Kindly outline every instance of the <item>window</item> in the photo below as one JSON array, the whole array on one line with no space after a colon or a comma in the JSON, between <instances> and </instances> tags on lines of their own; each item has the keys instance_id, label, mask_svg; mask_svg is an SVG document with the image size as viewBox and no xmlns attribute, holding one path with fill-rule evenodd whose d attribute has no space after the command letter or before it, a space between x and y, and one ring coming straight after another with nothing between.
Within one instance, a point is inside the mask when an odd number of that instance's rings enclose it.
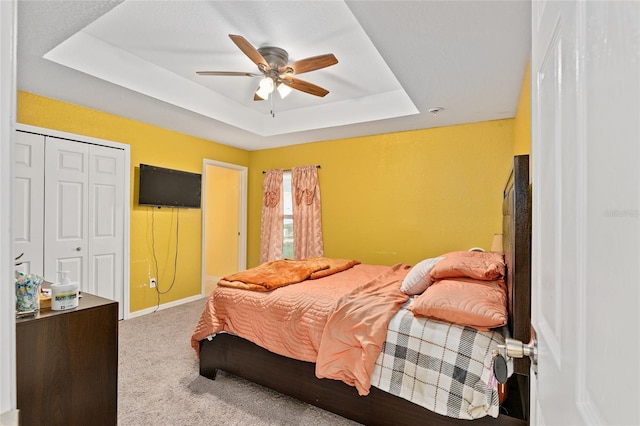
<instances>
[{"instance_id":1,"label":"window","mask_svg":"<svg viewBox=\"0 0 640 426\"><path fill-rule=\"evenodd\" d=\"M283 206L283 241L282 258L294 259L293 240L293 209L292 211L293 202L291 180L291 171L283 171L283 199L284 197Z\"/></svg>"}]
</instances>

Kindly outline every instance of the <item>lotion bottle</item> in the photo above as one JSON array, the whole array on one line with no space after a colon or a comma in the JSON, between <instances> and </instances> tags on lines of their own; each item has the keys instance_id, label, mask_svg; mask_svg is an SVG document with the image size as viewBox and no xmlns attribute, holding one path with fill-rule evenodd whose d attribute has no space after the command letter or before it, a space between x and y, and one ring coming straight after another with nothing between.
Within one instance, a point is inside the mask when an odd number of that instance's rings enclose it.
<instances>
[{"instance_id":1,"label":"lotion bottle","mask_svg":"<svg viewBox=\"0 0 640 426\"><path fill-rule=\"evenodd\" d=\"M51 310L64 310L76 308L78 305L78 282L71 282L67 276L68 271L59 271L60 277L60 281L51 285Z\"/></svg>"}]
</instances>

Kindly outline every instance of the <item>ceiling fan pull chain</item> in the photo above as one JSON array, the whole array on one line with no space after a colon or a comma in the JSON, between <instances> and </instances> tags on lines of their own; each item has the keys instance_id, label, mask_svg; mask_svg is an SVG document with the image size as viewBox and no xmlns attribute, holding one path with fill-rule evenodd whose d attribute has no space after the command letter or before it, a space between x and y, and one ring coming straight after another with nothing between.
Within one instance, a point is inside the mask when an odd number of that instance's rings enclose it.
<instances>
[{"instance_id":1,"label":"ceiling fan pull chain","mask_svg":"<svg viewBox=\"0 0 640 426\"><path fill-rule=\"evenodd\" d=\"M271 93L270 96L271 106L271 110L270 112L272 116L272 118L275 118L274 101L274 93Z\"/></svg>"}]
</instances>

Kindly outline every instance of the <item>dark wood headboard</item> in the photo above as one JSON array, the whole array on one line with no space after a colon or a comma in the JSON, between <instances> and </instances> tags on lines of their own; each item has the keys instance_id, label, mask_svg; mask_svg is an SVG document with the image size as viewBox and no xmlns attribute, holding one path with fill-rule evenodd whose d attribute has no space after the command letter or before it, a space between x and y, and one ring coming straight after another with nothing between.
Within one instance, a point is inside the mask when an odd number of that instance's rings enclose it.
<instances>
[{"instance_id":1,"label":"dark wood headboard","mask_svg":"<svg viewBox=\"0 0 640 426\"><path fill-rule=\"evenodd\" d=\"M512 337L525 343L530 342L531 330L531 204L529 178L529 155L520 155L514 157L513 167L504 189L503 198L503 248L507 269L509 328ZM529 375L530 363L527 357L514 360L514 372L518 374Z\"/></svg>"}]
</instances>

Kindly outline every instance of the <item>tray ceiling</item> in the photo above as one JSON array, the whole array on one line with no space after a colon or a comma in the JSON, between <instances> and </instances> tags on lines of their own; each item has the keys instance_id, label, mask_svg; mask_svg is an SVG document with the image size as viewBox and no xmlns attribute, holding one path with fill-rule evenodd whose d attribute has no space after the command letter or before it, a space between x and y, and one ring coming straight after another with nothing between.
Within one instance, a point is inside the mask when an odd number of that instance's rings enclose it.
<instances>
[{"instance_id":1,"label":"tray ceiling","mask_svg":"<svg viewBox=\"0 0 640 426\"><path fill-rule=\"evenodd\" d=\"M302 143L513 117L530 51L530 3L522 1L353 1L127 1L119 2L31 1L18 3L18 88L27 91L133 119L244 149L253 150ZM294 90L286 99L252 100L260 77L197 76L199 70L258 72L256 65L229 39L228 34L240 34L257 48L267 45L285 48L291 61L333 52L339 64L300 75L301 79L330 90L324 98ZM428 111L437 107L445 108L436 115Z\"/></svg>"}]
</instances>

